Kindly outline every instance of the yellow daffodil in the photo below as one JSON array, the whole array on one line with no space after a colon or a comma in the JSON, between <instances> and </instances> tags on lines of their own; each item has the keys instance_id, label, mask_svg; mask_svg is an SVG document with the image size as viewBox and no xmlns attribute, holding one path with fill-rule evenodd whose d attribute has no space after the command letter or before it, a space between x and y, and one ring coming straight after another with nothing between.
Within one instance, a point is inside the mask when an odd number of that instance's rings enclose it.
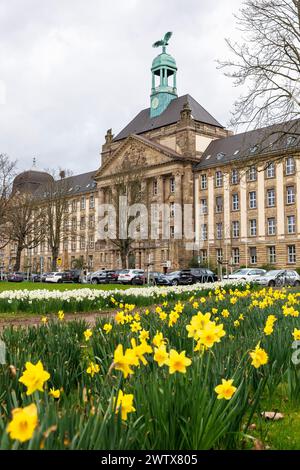
<instances>
[{"instance_id":1,"label":"yellow daffodil","mask_svg":"<svg viewBox=\"0 0 300 470\"><path fill-rule=\"evenodd\" d=\"M169 373L172 374L176 372L185 373L186 373L186 367L190 366L192 362L191 359L187 358L185 355L185 350L180 353L173 349L170 350L169 358L166 363L169 367Z\"/></svg>"},{"instance_id":2,"label":"yellow daffodil","mask_svg":"<svg viewBox=\"0 0 300 470\"><path fill-rule=\"evenodd\" d=\"M106 323L103 327L103 329L107 335L112 329L112 325L110 323Z\"/></svg>"},{"instance_id":3,"label":"yellow daffodil","mask_svg":"<svg viewBox=\"0 0 300 470\"><path fill-rule=\"evenodd\" d=\"M93 334L91 329L88 329L84 331L84 333L85 341L89 341L89 340L92 335Z\"/></svg>"},{"instance_id":4,"label":"yellow daffodil","mask_svg":"<svg viewBox=\"0 0 300 470\"><path fill-rule=\"evenodd\" d=\"M117 415L121 409L121 414L122 420L127 420L127 416L128 414L136 411L136 410L133 406L133 398L134 400L133 394L124 394L122 390L119 390L117 397L117 399L115 412ZM114 406L115 404L116 399L114 397Z\"/></svg>"},{"instance_id":5,"label":"yellow daffodil","mask_svg":"<svg viewBox=\"0 0 300 470\"><path fill-rule=\"evenodd\" d=\"M222 383L215 387L215 391L218 395L217 394L217 399L224 399L228 400L231 399L237 388L232 385L233 384L233 380L228 380L222 379Z\"/></svg>"},{"instance_id":6,"label":"yellow daffodil","mask_svg":"<svg viewBox=\"0 0 300 470\"><path fill-rule=\"evenodd\" d=\"M26 395L30 395L38 390L43 391L44 382L48 381L50 377L50 374L44 370L43 365L40 360L35 365L30 362L26 362L25 366L26 368L19 380L19 382L23 383L27 388Z\"/></svg>"},{"instance_id":7,"label":"yellow daffodil","mask_svg":"<svg viewBox=\"0 0 300 470\"><path fill-rule=\"evenodd\" d=\"M294 330L292 334L294 338L295 341L300 340L300 329L294 328Z\"/></svg>"},{"instance_id":8,"label":"yellow daffodil","mask_svg":"<svg viewBox=\"0 0 300 470\"><path fill-rule=\"evenodd\" d=\"M141 332L140 330L139 339L142 343L142 341L147 341L149 338L149 331L143 329Z\"/></svg>"},{"instance_id":9,"label":"yellow daffodil","mask_svg":"<svg viewBox=\"0 0 300 470\"><path fill-rule=\"evenodd\" d=\"M157 348L155 348L154 360L157 362L159 367L161 367L166 364L167 364L169 357L169 355L166 350L166 346L163 344L162 344Z\"/></svg>"},{"instance_id":10,"label":"yellow daffodil","mask_svg":"<svg viewBox=\"0 0 300 470\"><path fill-rule=\"evenodd\" d=\"M54 388L51 388L49 392L49 395L56 399L59 399L61 394L61 391L58 389L55 390Z\"/></svg>"},{"instance_id":11,"label":"yellow daffodil","mask_svg":"<svg viewBox=\"0 0 300 470\"><path fill-rule=\"evenodd\" d=\"M133 322L132 323L130 327L132 332L137 332L141 330L142 328L141 324L139 322L135 321Z\"/></svg>"},{"instance_id":12,"label":"yellow daffodil","mask_svg":"<svg viewBox=\"0 0 300 470\"><path fill-rule=\"evenodd\" d=\"M38 422L37 409L36 405L33 403L23 408L17 408L12 411L12 419L7 427L7 431L9 434L11 439L17 440L21 442L27 441L31 439L37 426Z\"/></svg>"},{"instance_id":13,"label":"yellow daffodil","mask_svg":"<svg viewBox=\"0 0 300 470\"><path fill-rule=\"evenodd\" d=\"M249 353L251 358L252 358L252 363L251 363L255 368L259 368L259 367L268 363L268 356L265 350L261 348L260 349L260 344L258 343L255 349Z\"/></svg>"},{"instance_id":14,"label":"yellow daffodil","mask_svg":"<svg viewBox=\"0 0 300 470\"><path fill-rule=\"evenodd\" d=\"M94 377L95 374L99 373L100 369L99 365L95 363L92 361L90 361L88 368L87 367L86 372L93 377Z\"/></svg>"},{"instance_id":15,"label":"yellow daffodil","mask_svg":"<svg viewBox=\"0 0 300 470\"><path fill-rule=\"evenodd\" d=\"M119 370L123 372L124 378L128 378L126 377L130 374L133 374L133 370L129 367L133 365L134 358L132 354L128 349L124 355L123 350L123 345L119 344L116 349L114 353L114 358L113 367L117 370Z\"/></svg>"},{"instance_id":16,"label":"yellow daffodil","mask_svg":"<svg viewBox=\"0 0 300 470\"><path fill-rule=\"evenodd\" d=\"M157 331L155 336L153 338L152 342L155 347L159 347L161 344L165 344L165 339L164 341L163 333Z\"/></svg>"},{"instance_id":17,"label":"yellow daffodil","mask_svg":"<svg viewBox=\"0 0 300 470\"><path fill-rule=\"evenodd\" d=\"M41 319L41 321L44 325L45 324L48 322L48 318L45 316L44 315Z\"/></svg>"},{"instance_id":18,"label":"yellow daffodil","mask_svg":"<svg viewBox=\"0 0 300 470\"><path fill-rule=\"evenodd\" d=\"M57 316L58 314L58 319L61 321L65 320L64 319L64 315L65 317L63 310L59 310Z\"/></svg>"}]
</instances>

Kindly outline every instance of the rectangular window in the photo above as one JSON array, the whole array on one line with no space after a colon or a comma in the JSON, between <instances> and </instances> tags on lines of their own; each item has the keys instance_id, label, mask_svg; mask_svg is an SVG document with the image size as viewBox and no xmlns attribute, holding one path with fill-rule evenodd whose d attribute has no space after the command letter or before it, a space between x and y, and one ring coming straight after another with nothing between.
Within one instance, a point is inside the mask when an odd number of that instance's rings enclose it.
<instances>
[{"instance_id":1,"label":"rectangular window","mask_svg":"<svg viewBox=\"0 0 300 470\"><path fill-rule=\"evenodd\" d=\"M63 248L66 252L68 249L68 239L64 239L63 244Z\"/></svg>"},{"instance_id":2,"label":"rectangular window","mask_svg":"<svg viewBox=\"0 0 300 470\"><path fill-rule=\"evenodd\" d=\"M203 190L207 189L207 176L206 174L202 174L201 177L201 189Z\"/></svg>"},{"instance_id":3,"label":"rectangular window","mask_svg":"<svg viewBox=\"0 0 300 470\"><path fill-rule=\"evenodd\" d=\"M231 173L231 183L234 184L238 184L239 180L239 173L237 169L233 169Z\"/></svg>"},{"instance_id":4,"label":"rectangular window","mask_svg":"<svg viewBox=\"0 0 300 470\"><path fill-rule=\"evenodd\" d=\"M222 239L223 237L223 224L221 223L217 223L216 226L216 238L218 239Z\"/></svg>"},{"instance_id":5,"label":"rectangular window","mask_svg":"<svg viewBox=\"0 0 300 470\"><path fill-rule=\"evenodd\" d=\"M201 214L207 214L208 211L207 200L206 198L200 200L200 206Z\"/></svg>"},{"instance_id":6,"label":"rectangular window","mask_svg":"<svg viewBox=\"0 0 300 470\"><path fill-rule=\"evenodd\" d=\"M218 187L222 187L223 183L223 173L220 171L216 171L215 176L215 186Z\"/></svg>"},{"instance_id":7,"label":"rectangular window","mask_svg":"<svg viewBox=\"0 0 300 470\"><path fill-rule=\"evenodd\" d=\"M276 263L276 247L274 246L270 246L267 248L268 254L268 260L270 264L272 264Z\"/></svg>"},{"instance_id":8,"label":"rectangular window","mask_svg":"<svg viewBox=\"0 0 300 470\"><path fill-rule=\"evenodd\" d=\"M232 193L232 210L235 211L239 210L239 197L238 193L234 193L233 195Z\"/></svg>"},{"instance_id":9,"label":"rectangular window","mask_svg":"<svg viewBox=\"0 0 300 470\"><path fill-rule=\"evenodd\" d=\"M249 193L249 208L251 209L255 209L256 207L256 191L252 191L250 192Z\"/></svg>"},{"instance_id":10,"label":"rectangular window","mask_svg":"<svg viewBox=\"0 0 300 470\"><path fill-rule=\"evenodd\" d=\"M153 194L154 196L158 194L158 184L157 179L154 179L153 182Z\"/></svg>"},{"instance_id":11,"label":"rectangular window","mask_svg":"<svg viewBox=\"0 0 300 470\"><path fill-rule=\"evenodd\" d=\"M95 224L95 218L94 214L93 214L89 216L89 228L94 228Z\"/></svg>"},{"instance_id":12,"label":"rectangular window","mask_svg":"<svg viewBox=\"0 0 300 470\"><path fill-rule=\"evenodd\" d=\"M94 244L95 246L94 239L94 235L90 235L89 238L89 249L94 249Z\"/></svg>"},{"instance_id":13,"label":"rectangular window","mask_svg":"<svg viewBox=\"0 0 300 470\"><path fill-rule=\"evenodd\" d=\"M85 229L86 224L85 219L85 217L84 216L80 218L80 229Z\"/></svg>"},{"instance_id":14,"label":"rectangular window","mask_svg":"<svg viewBox=\"0 0 300 470\"><path fill-rule=\"evenodd\" d=\"M239 248L233 248L232 251L232 263L235 265L239 264L240 260L240 255Z\"/></svg>"},{"instance_id":15,"label":"rectangular window","mask_svg":"<svg viewBox=\"0 0 300 470\"><path fill-rule=\"evenodd\" d=\"M207 224L202 224L201 227L201 239L203 240L207 240Z\"/></svg>"},{"instance_id":16,"label":"rectangular window","mask_svg":"<svg viewBox=\"0 0 300 470\"><path fill-rule=\"evenodd\" d=\"M257 252L256 247L250 247L249 252L250 264L256 264L257 262Z\"/></svg>"},{"instance_id":17,"label":"rectangular window","mask_svg":"<svg viewBox=\"0 0 300 470\"><path fill-rule=\"evenodd\" d=\"M276 222L274 217L270 218L268 218L267 221L268 235L275 235L276 233Z\"/></svg>"},{"instance_id":18,"label":"rectangular window","mask_svg":"<svg viewBox=\"0 0 300 470\"><path fill-rule=\"evenodd\" d=\"M200 255L201 259L200 257L202 263L206 263L207 261L207 250L201 250Z\"/></svg>"},{"instance_id":19,"label":"rectangular window","mask_svg":"<svg viewBox=\"0 0 300 470\"><path fill-rule=\"evenodd\" d=\"M216 199L216 212L219 213L223 211L223 197L221 196L217 196Z\"/></svg>"},{"instance_id":20,"label":"rectangular window","mask_svg":"<svg viewBox=\"0 0 300 470\"><path fill-rule=\"evenodd\" d=\"M274 178L275 176L275 165L276 164L268 162L270 163L267 163L266 170L266 177L269 178Z\"/></svg>"},{"instance_id":21,"label":"rectangular window","mask_svg":"<svg viewBox=\"0 0 300 470\"><path fill-rule=\"evenodd\" d=\"M249 225L250 231L250 236L256 236L257 234L257 224L256 219L252 219L248 222L250 222L250 227Z\"/></svg>"},{"instance_id":22,"label":"rectangular window","mask_svg":"<svg viewBox=\"0 0 300 470\"><path fill-rule=\"evenodd\" d=\"M288 263L296 263L296 246L294 245L289 245L288 248Z\"/></svg>"},{"instance_id":23,"label":"rectangular window","mask_svg":"<svg viewBox=\"0 0 300 470\"><path fill-rule=\"evenodd\" d=\"M295 187L293 186L288 186L286 189L287 200L287 204L294 204L295 202Z\"/></svg>"},{"instance_id":24,"label":"rectangular window","mask_svg":"<svg viewBox=\"0 0 300 470\"><path fill-rule=\"evenodd\" d=\"M174 226L170 226L170 237L173 239L175 235L175 231Z\"/></svg>"},{"instance_id":25,"label":"rectangular window","mask_svg":"<svg viewBox=\"0 0 300 470\"><path fill-rule=\"evenodd\" d=\"M170 216L173 217L174 217L175 213L175 204L176 203L172 202L170 204Z\"/></svg>"},{"instance_id":26,"label":"rectangular window","mask_svg":"<svg viewBox=\"0 0 300 470\"><path fill-rule=\"evenodd\" d=\"M239 221L233 221L232 224L232 237L234 238L238 238L239 236L240 231L239 228Z\"/></svg>"},{"instance_id":27,"label":"rectangular window","mask_svg":"<svg viewBox=\"0 0 300 470\"><path fill-rule=\"evenodd\" d=\"M76 212L77 210L77 202L78 201L74 200L72 202L72 212Z\"/></svg>"},{"instance_id":28,"label":"rectangular window","mask_svg":"<svg viewBox=\"0 0 300 470\"><path fill-rule=\"evenodd\" d=\"M76 251L76 238L74 237L72 237L71 242L71 249L72 251Z\"/></svg>"},{"instance_id":29,"label":"rectangular window","mask_svg":"<svg viewBox=\"0 0 300 470\"><path fill-rule=\"evenodd\" d=\"M80 239L80 249L85 249L85 237L81 236Z\"/></svg>"},{"instance_id":30,"label":"rectangular window","mask_svg":"<svg viewBox=\"0 0 300 470\"><path fill-rule=\"evenodd\" d=\"M82 196L81 199L81 210L84 210L86 206L86 200L85 196Z\"/></svg>"},{"instance_id":31,"label":"rectangular window","mask_svg":"<svg viewBox=\"0 0 300 470\"><path fill-rule=\"evenodd\" d=\"M91 195L89 201L89 207L90 209L94 209L95 207L95 199L94 195Z\"/></svg>"},{"instance_id":32,"label":"rectangular window","mask_svg":"<svg viewBox=\"0 0 300 470\"><path fill-rule=\"evenodd\" d=\"M175 179L176 178L172 177L170 179L170 192L173 193L175 192Z\"/></svg>"},{"instance_id":33,"label":"rectangular window","mask_svg":"<svg viewBox=\"0 0 300 470\"><path fill-rule=\"evenodd\" d=\"M223 258L223 250L220 248L216 250L216 256L217 262L222 262Z\"/></svg>"},{"instance_id":34,"label":"rectangular window","mask_svg":"<svg viewBox=\"0 0 300 470\"><path fill-rule=\"evenodd\" d=\"M248 181L256 181L257 177L257 170L255 166L251 166L248 171Z\"/></svg>"},{"instance_id":35,"label":"rectangular window","mask_svg":"<svg viewBox=\"0 0 300 470\"><path fill-rule=\"evenodd\" d=\"M291 175L295 173L295 161L293 157L288 157L286 160L286 167L285 165L286 171L286 175Z\"/></svg>"},{"instance_id":36,"label":"rectangular window","mask_svg":"<svg viewBox=\"0 0 300 470\"><path fill-rule=\"evenodd\" d=\"M291 215L287 217L287 228L288 234L294 234L296 231L296 227L295 216L293 215Z\"/></svg>"},{"instance_id":37,"label":"rectangular window","mask_svg":"<svg viewBox=\"0 0 300 470\"><path fill-rule=\"evenodd\" d=\"M275 205L275 189L272 188L267 190L267 206L270 207L274 207Z\"/></svg>"}]
</instances>

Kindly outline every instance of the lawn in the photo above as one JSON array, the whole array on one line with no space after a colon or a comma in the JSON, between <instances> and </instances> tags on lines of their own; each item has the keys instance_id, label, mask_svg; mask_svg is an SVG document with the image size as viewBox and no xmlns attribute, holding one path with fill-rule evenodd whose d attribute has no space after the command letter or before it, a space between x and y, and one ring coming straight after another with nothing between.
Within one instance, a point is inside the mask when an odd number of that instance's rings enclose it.
<instances>
[{"instance_id":1,"label":"lawn","mask_svg":"<svg viewBox=\"0 0 300 470\"><path fill-rule=\"evenodd\" d=\"M61 291L70 290L84 289L88 288L104 290L122 289L126 289L130 287L140 287L142 286L137 286L118 284L74 284L72 283L56 284L36 282L36 283L26 281L18 283L19 282L14 282L0 281L0 292L8 290L36 290L40 289L47 290L57 290Z\"/></svg>"},{"instance_id":2,"label":"lawn","mask_svg":"<svg viewBox=\"0 0 300 470\"><path fill-rule=\"evenodd\" d=\"M245 286L230 289L219 286L214 289L190 293L188 297L185 291L175 299L165 297L157 307L150 310L117 300L110 295L110 302L118 312L115 319L100 319L92 329L83 321L65 322L63 314L51 316L37 327L3 329L1 337L6 346L6 364L0 368L0 449L99 449L144 450L250 449L255 448L300 449L299 417L300 367L292 360L294 340L300 338L299 294L284 289L280 290L267 289L255 290ZM263 411L279 411L285 415L281 420L268 422L260 416ZM25 434L23 425L19 427L19 417L28 422Z\"/></svg>"}]
</instances>

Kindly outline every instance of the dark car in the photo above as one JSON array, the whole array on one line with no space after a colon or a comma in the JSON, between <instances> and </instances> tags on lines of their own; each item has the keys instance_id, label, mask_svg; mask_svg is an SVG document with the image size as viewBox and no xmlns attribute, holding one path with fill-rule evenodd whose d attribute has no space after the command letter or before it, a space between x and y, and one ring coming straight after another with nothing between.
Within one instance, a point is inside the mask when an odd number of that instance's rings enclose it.
<instances>
[{"instance_id":1,"label":"dark car","mask_svg":"<svg viewBox=\"0 0 300 470\"><path fill-rule=\"evenodd\" d=\"M49 272L45 272L41 274L41 282L46 282L46 277L51 273Z\"/></svg>"},{"instance_id":2,"label":"dark car","mask_svg":"<svg viewBox=\"0 0 300 470\"><path fill-rule=\"evenodd\" d=\"M169 283L169 285L186 285L193 284L193 277L190 270L179 270L181 271L177 271L166 274L166 277Z\"/></svg>"},{"instance_id":3,"label":"dark car","mask_svg":"<svg viewBox=\"0 0 300 470\"><path fill-rule=\"evenodd\" d=\"M218 276L212 271L206 268L192 268L189 270L193 278L193 282L195 283L199 283L214 282L218 281Z\"/></svg>"},{"instance_id":4,"label":"dark car","mask_svg":"<svg viewBox=\"0 0 300 470\"><path fill-rule=\"evenodd\" d=\"M66 282L70 282L79 283L81 278L81 271L78 269L72 269L64 271Z\"/></svg>"},{"instance_id":5,"label":"dark car","mask_svg":"<svg viewBox=\"0 0 300 470\"><path fill-rule=\"evenodd\" d=\"M24 277L23 273L17 272L12 273L8 274L7 279L10 282L22 282L24 281Z\"/></svg>"},{"instance_id":6,"label":"dark car","mask_svg":"<svg viewBox=\"0 0 300 470\"><path fill-rule=\"evenodd\" d=\"M168 281L166 277L163 273L150 271L147 276L147 280L150 285L169 285Z\"/></svg>"},{"instance_id":7,"label":"dark car","mask_svg":"<svg viewBox=\"0 0 300 470\"><path fill-rule=\"evenodd\" d=\"M109 282L108 278L108 274L112 271L110 270L103 270L94 274L91 278L91 283L94 284L102 284L107 283Z\"/></svg>"},{"instance_id":8,"label":"dark car","mask_svg":"<svg viewBox=\"0 0 300 470\"><path fill-rule=\"evenodd\" d=\"M111 283L117 283L118 281L119 273L122 271L120 270L110 270L112 271L107 271L106 278L106 282Z\"/></svg>"},{"instance_id":9,"label":"dark car","mask_svg":"<svg viewBox=\"0 0 300 470\"><path fill-rule=\"evenodd\" d=\"M32 273L31 273L30 277L30 281L35 282L41 282L41 276L40 274Z\"/></svg>"}]
</instances>

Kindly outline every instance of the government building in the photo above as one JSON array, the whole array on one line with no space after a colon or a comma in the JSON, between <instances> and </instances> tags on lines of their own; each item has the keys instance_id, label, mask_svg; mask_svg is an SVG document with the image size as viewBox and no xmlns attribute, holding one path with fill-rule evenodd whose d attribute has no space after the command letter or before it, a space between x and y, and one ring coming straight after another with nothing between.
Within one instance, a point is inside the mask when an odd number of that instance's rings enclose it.
<instances>
[{"instance_id":1,"label":"government building","mask_svg":"<svg viewBox=\"0 0 300 470\"><path fill-rule=\"evenodd\" d=\"M149 107L140 111L125 128L115 135L108 129L102 149L100 167L91 172L65 178L68 184L68 217L73 231L62 241L60 249L61 269L71 268L74 260L81 259L88 270L123 267L119 245L108 239L98 239L99 211L104 204L112 203L114 192L124 176L138 171L144 204L148 207L154 204L164 204L170 208L170 235L168 239L137 238L132 240L126 266L162 271L187 267L192 261L215 269L219 266L235 269L240 266L257 267L266 266L300 268L300 189L299 128L297 121L234 135L221 124L190 95L177 96L177 64L164 45L162 52L154 58L151 69L152 79ZM51 254L46 240L36 247L22 253L21 271L29 265L32 272L51 271ZM17 176L14 182L14 191L43 192L43 188L51 176L34 168ZM191 231L178 238L174 221L174 209L176 205L192 207L189 219ZM16 247L11 243L2 252L2 265L5 270L13 270Z\"/></svg>"}]
</instances>

